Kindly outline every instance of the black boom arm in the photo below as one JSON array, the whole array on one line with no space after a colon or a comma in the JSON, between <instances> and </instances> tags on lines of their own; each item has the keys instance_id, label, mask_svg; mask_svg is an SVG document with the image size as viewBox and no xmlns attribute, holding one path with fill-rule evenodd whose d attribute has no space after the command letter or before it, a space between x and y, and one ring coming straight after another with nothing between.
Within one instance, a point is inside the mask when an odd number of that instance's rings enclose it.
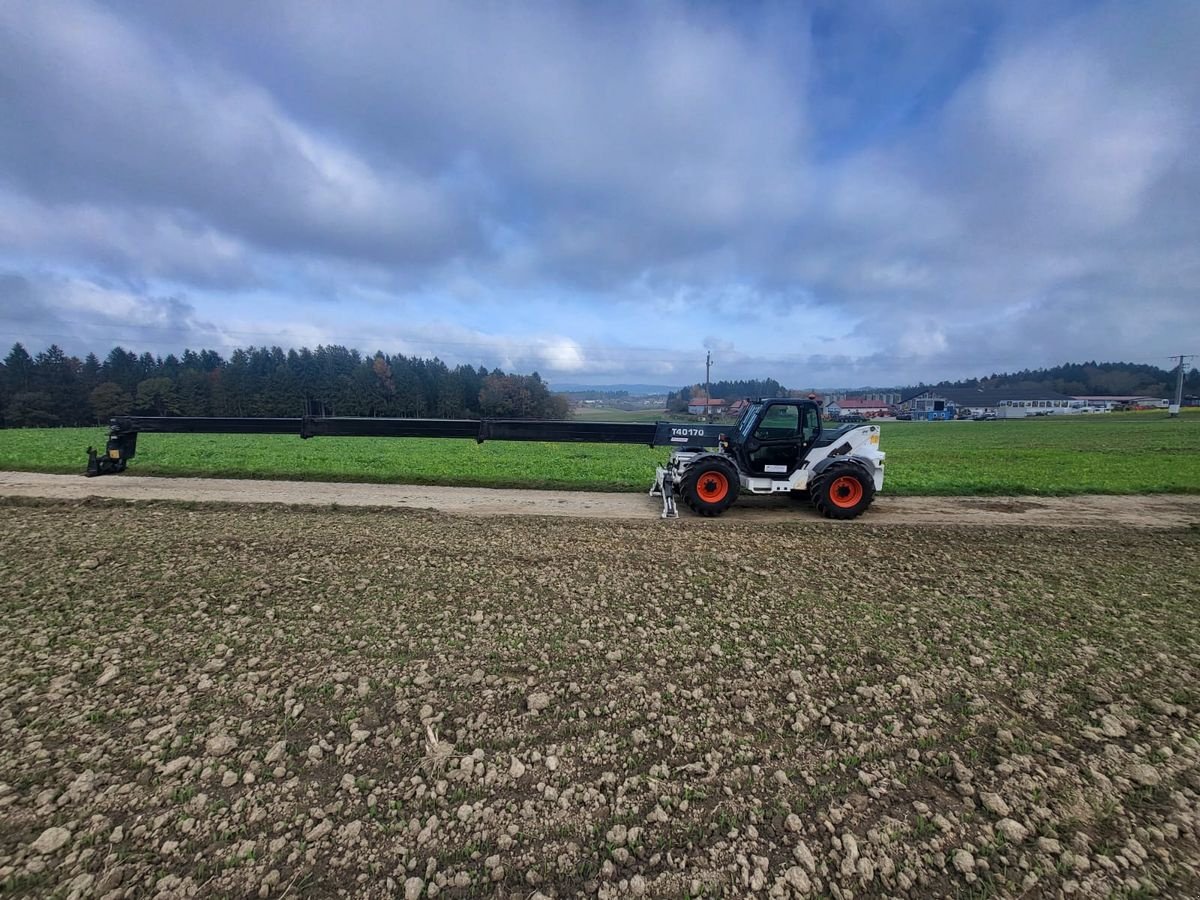
<instances>
[{"instance_id":1,"label":"black boom arm","mask_svg":"<svg viewBox=\"0 0 1200 900\"><path fill-rule=\"evenodd\" d=\"M333 417L264 418L250 417L147 417L124 416L111 419L107 444L103 455L89 446L87 476L122 472L136 453L137 435L143 433L297 434L303 438L324 436L408 437L473 439L481 443L487 440L639 444L650 446L715 446L727 426L683 423L612 423L563 420L497 419L448 419Z\"/></svg>"}]
</instances>

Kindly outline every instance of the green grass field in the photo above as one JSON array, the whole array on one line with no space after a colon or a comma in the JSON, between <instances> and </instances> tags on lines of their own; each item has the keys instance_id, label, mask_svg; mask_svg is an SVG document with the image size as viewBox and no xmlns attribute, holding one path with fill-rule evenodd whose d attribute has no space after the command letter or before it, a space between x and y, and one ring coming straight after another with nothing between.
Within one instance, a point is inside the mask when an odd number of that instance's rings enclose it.
<instances>
[{"instance_id":1,"label":"green grass field","mask_svg":"<svg viewBox=\"0 0 1200 900\"><path fill-rule=\"evenodd\" d=\"M915 495L1127 493L1200 493L1200 414L1189 413L1174 421L1158 412L983 422L883 422L881 448L887 452L886 493ZM372 438L301 438L281 435L140 435L137 456L130 464L130 475L233 477L630 491L648 489L655 465L667 459L668 450L633 446L521 443ZM82 474L87 445L104 446L104 428L14 429L0 431L0 469Z\"/></svg>"}]
</instances>

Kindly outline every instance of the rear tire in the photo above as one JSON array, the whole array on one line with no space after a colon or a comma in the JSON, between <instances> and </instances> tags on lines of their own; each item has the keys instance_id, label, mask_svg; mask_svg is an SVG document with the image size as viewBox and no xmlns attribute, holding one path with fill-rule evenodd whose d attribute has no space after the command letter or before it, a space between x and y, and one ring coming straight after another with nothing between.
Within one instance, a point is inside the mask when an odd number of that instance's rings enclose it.
<instances>
[{"instance_id":1,"label":"rear tire","mask_svg":"<svg viewBox=\"0 0 1200 900\"><path fill-rule=\"evenodd\" d=\"M815 478L809 488L811 501L816 509L827 518L845 520L857 518L871 505L875 494L874 482L860 467L850 464L832 465Z\"/></svg>"},{"instance_id":2,"label":"rear tire","mask_svg":"<svg viewBox=\"0 0 1200 900\"><path fill-rule=\"evenodd\" d=\"M681 494L687 506L702 516L711 517L721 515L736 499L740 489L739 477L731 465L717 458L711 458L695 463L687 469L681 488Z\"/></svg>"}]
</instances>

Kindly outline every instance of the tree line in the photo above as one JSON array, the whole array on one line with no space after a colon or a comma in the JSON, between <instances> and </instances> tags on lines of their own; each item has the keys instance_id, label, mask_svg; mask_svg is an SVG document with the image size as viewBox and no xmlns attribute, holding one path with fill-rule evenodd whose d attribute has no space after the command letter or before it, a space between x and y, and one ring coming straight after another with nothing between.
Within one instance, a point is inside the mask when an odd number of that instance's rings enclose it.
<instances>
[{"instance_id":1,"label":"tree line","mask_svg":"<svg viewBox=\"0 0 1200 900\"><path fill-rule=\"evenodd\" d=\"M1104 363L1090 362L1070 363L1048 368L1023 370L1011 373L992 374L982 378L942 382L935 385L921 385L908 389L913 392L928 387L981 389L986 390L1021 390L1041 388L1072 396L1144 395L1165 398L1173 395L1177 379L1177 372L1152 365L1120 362ZM1185 394L1200 391L1200 370L1194 369L1185 376Z\"/></svg>"},{"instance_id":2,"label":"tree line","mask_svg":"<svg viewBox=\"0 0 1200 900\"><path fill-rule=\"evenodd\" d=\"M102 360L92 352L82 360L53 345L33 356L17 342L0 365L0 423L10 427L78 426L102 423L116 415L251 416L289 417L307 415L428 417L447 418L497 417L563 418L569 413L566 399L552 393L538 374L520 375L468 365L449 366L440 360L383 353L366 356L342 346L319 346L314 350L253 347L235 349L227 359L214 350L187 351L162 357L115 347Z\"/></svg>"},{"instance_id":3,"label":"tree line","mask_svg":"<svg viewBox=\"0 0 1200 900\"><path fill-rule=\"evenodd\" d=\"M214 350L186 351L161 357L114 347L102 360L92 352L82 360L53 345L33 356L18 342L0 364L0 424L7 426L75 426L102 423L115 415L260 416L337 415L456 418L487 417L565 418L568 414L567 398L553 394L536 372L528 376L466 365L451 367L440 360L378 353L370 356L336 345L285 351L278 347L239 347L227 359ZM1047 388L1068 395L1172 394L1175 372L1147 364L1085 362L909 388L944 387L987 389ZM728 400L796 394L773 379L712 382L712 397ZM683 413L692 398L705 396L704 386L696 384L668 394L667 409ZM1200 371L1191 371L1185 381L1185 393L1200 393Z\"/></svg>"},{"instance_id":4,"label":"tree line","mask_svg":"<svg viewBox=\"0 0 1200 900\"><path fill-rule=\"evenodd\" d=\"M782 397L789 396L789 391L773 378L749 380L719 380L711 383L711 398L724 400L729 402L746 398ZM702 384L695 384L667 394L667 410L675 412L685 412L692 399L703 400L706 394L706 386Z\"/></svg>"}]
</instances>

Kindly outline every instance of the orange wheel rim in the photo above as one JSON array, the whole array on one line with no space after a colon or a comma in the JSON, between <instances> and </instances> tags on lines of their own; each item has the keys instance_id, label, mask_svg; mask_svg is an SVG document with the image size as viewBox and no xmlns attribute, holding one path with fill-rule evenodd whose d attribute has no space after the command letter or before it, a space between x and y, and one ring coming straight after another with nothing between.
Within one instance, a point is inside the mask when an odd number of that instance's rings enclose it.
<instances>
[{"instance_id":1,"label":"orange wheel rim","mask_svg":"<svg viewBox=\"0 0 1200 900\"><path fill-rule=\"evenodd\" d=\"M697 484L697 493L700 499L707 503L714 503L719 502L725 498L729 491L729 481L726 475L719 472L708 472L701 475Z\"/></svg>"},{"instance_id":2,"label":"orange wheel rim","mask_svg":"<svg viewBox=\"0 0 1200 900\"><path fill-rule=\"evenodd\" d=\"M858 479L851 476L841 476L833 481L829 489L829 496L832 503L841 508L851 508L861 501L863 494L863 488Z\"/></svg>"}]
</instances>

